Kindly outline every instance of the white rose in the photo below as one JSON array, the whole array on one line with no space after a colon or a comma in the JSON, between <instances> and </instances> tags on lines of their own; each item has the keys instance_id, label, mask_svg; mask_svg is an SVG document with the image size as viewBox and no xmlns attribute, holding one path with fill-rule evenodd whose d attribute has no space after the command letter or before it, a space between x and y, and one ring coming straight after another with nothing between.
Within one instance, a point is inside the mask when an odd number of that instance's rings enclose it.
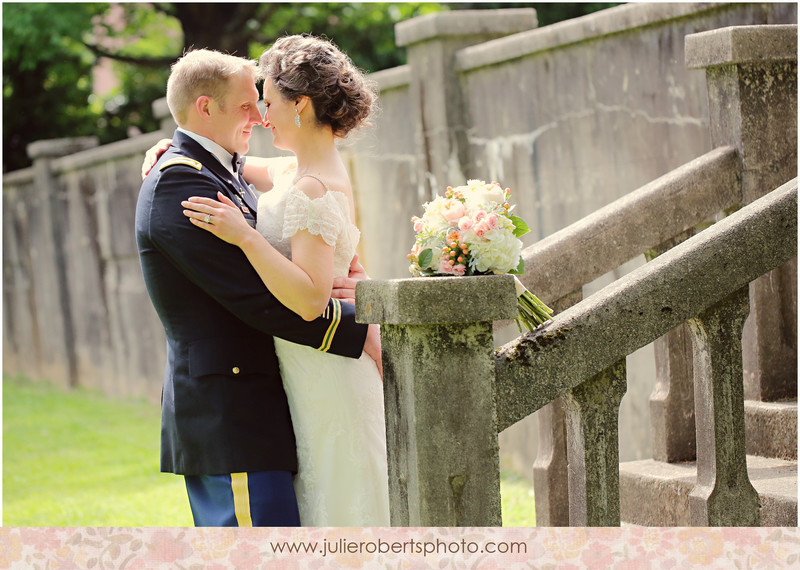
<instances>
[{"instance_id":1,"label":"white rose","mask_svg":"<svg viewBox=\"0 0 800 570\"><path fill-rule=\"evenodd\" d=\"M429 231L438 233L441 232L446 232L450 225L450 221L443 215L446 207L449 202L446 198L441 197L437 197L432 201L425 205L425 212L421 219L425 227Z\"/></svg>"},{"instance_id":2,"label":"white rose","mask_svg":"<svg viewBox=\"0 0 800 570\"><path fill-rule=\"evenodd\" d=\"M498 184L494 183L488 184L482 181L473 180L469 180L466 187L460 187L469 208L492 202L499 205L505 203L505 191Z\"/></svg>"}]
</instances>

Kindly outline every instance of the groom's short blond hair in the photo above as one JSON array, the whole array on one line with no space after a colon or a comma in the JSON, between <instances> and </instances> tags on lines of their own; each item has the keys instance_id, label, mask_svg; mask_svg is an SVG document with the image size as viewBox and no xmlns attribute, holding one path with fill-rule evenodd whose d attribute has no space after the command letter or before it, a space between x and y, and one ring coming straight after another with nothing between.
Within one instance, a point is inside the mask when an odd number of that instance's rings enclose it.
<instances>
[{"instance_id":1,"label":"groom's short blond hair","mask_svg":"<svg viewBox=\"0 0 800 570\"><path fill-rule=\"evenodd\" d=\"M225 97L228 90L230 78L244 72L251 73L254 83L258 77L257 61L205 49L188 51L172 65L167 85L167 104L174 119L179 126L183 125L187 119L189 110L198 97L205 95L213 99L224 108Z\"/></svg>"}]
</instances>

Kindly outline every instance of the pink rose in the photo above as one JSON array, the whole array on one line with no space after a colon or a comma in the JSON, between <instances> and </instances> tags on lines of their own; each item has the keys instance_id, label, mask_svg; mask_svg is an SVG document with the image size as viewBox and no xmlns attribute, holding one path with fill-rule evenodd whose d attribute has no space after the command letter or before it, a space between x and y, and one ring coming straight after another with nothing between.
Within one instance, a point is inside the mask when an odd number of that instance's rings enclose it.
<instances>
[{"instance_id":1,"label":"pink rose","mask_svg":"<svg viewBox=\"0 0 800 570\"><path fill-rule=\"evenodd\" d=\"M462 264L457 264L452 267L452 271L454 275L460 276L464 275L466 270L466 266Z\"/></svg>"},{"instance_id":2,"label":"pink rose","mask_svg":"<svg viewBox=\"0 0 800 570\"><path fill-rule=\"evenodd\" d=\"M444 256L440 259L439 268L440 273L450 274L454 274L454 267L451 263L450 257L449 256Z\"/></svg>"},{"instance_id":3,"label":"pink rose","mask_svg":"<svg viewBox=\"0 0 800 570\"><path fill-rule=\"evenodd\" d=\"M473 227L473 222L468 216L464 216L459 220L458 224L459 230L464 231L468 230Z\"/></svg>"},{"instance_id":4,"label":"pink rose","mask_svg":"<svg viewBox=\"0 0 800 570\"><path fill-rule=\"evenodd\" d=\"M442 209L442 215L449 223L456 223L462 217L463 217L466 211L463 203L456 200L452 200L446 203Z\"/></svg>"},{"instance_id":5,"label":"pink rose","mask_svg":"<svg viewBox=\"0 0 800 570\"><path fill-rule=\"evenodd\" d=\"M498 229L499 226L498 221L498 216L494 213L493 213L488 216L487 221L489 229Z\"/></svg>"}]
</instances>

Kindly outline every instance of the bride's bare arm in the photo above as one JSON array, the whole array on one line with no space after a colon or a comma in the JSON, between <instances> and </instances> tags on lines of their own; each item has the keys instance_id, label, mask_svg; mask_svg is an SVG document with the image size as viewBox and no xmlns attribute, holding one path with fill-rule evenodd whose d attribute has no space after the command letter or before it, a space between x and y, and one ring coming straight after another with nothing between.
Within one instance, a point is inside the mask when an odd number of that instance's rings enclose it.
<instances>
[{"instance_id":1,"label":"bride's bare arm","mask_svg":"<svg viewBox=\"0 0 800 570\"><path fill-rule=\"evenodd\" d=\"M282 304L308 321L314 320L321 315L331 296L334 268L334 248L326 243L321 237L302 229L291 238L292 260L287 259L278 251L256 230L248 225L238 208L224 194L218 193L219 202L208 198L195 197L183 202L184 212L193 224L212 233L227 242L240 247L269 290Z\"/></svg>"},{"instance_id":2,"label":"bride's bare arm","mask_svg":"<svg viewBox=\"0 0 800 570\"><path fill-rule=\"evenodd\" d=\"M243 177L248 184L252 184L260 192L265 192L272 189L274 177L288 170L296 167L296 161L295 157L281 157L265 158L261 157L247 156L242 172Z\"/></svg>"}]
</instances>

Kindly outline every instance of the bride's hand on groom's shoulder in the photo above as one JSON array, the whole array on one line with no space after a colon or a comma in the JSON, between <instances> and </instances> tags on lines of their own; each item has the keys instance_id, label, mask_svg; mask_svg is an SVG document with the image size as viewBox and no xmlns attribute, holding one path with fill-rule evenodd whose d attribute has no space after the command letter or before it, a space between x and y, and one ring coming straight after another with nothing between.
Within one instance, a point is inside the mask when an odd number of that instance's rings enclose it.
<instances>
[{"instance_id":1,"label":"bride's hand on groom's shoulder","mask_svg":"<svg viewBox=\"0 0 800 570\"><path fill-rule=\"evenodd\" d=\"M156 163L161 155L168 149L171 143L171 139L162 139L146 152L141 169L142 179L144 180L147 175Z\"/></svg>"},{"instance_id":2,"label":"bride's hand on groom's shoulder","mask_svg":"<svg viewBox=\"0 0 800 570\"><path fill-rule=\"evenodd\" d=\"M226 242L240 247L244 246L245 241L254 234L260 236L246 221L241 211L233 202L222 193L218 192L218 200L204 197L194 196L180 203L184 207L183 214L190 219L191 223L211 233Z\"/></svg>"}]
</instances>

